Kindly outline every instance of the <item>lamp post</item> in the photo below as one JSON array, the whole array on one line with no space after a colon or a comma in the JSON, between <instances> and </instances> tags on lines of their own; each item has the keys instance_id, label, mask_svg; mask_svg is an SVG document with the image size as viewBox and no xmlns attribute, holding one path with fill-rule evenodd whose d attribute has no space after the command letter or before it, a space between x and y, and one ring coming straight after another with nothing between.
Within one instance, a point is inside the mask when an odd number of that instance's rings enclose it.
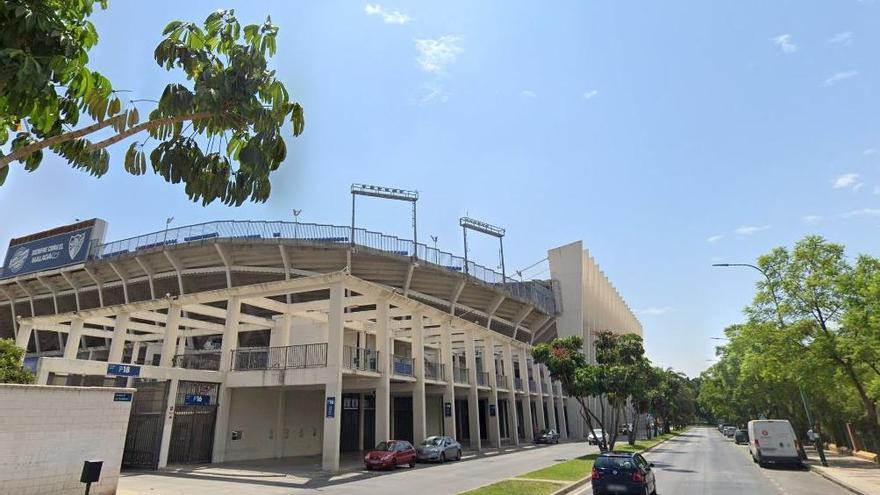
<instances>
[{"instance_id":1,"label":"lamp post","mask_svg":"<svg viewBox=\"0 0 880 495\"><path fill-rule=\"evenodd\" d=\"M173 222L174 218L173 216L171 217L166 218L165 225L163 241L163 248L167 242L167 237L168 235L169 225Z\"/></svg>"},{"instance_id":2,"label":"lamp post","mask_svg":"<svg viewBox=\"0 0 880 495\"><path fill-rule=\"evenodd\" d=\"M298 240L298 218L302 211L302 209L293 209L292 212L293 212L294 220L294 238Z\"/></svg>"},{"instance_id":3,"label":"lamp post","mask_svg":"<svg viewBox=\"0 0 880 495\"><path fill-rule=\"evenodd\" d=\"M777 321L780 331L786 327L782 314L778 297L771 278L766 271L755 265L744 263L713 263L712 267L745 267L754 269L761 273L767 281L776 312ZM807 404L804 392L802 386L798 384L799 391L802 401L808 423L812 426L814 425L811 413ZM823 466L827 466L827 462L824 453L820 440L816 440L816 448ZM806 459L806 455L801 445L801 455Z\"/></svg>"},{"instance_id":4,"label":"lamp post","mask_svg":"<svg viewBox=\"0 0 880 495\"><path fill-rule=\"evenodd\" d=\"M435 264L439 264L439 252L437 248L438 238L438 236L432 235L430 237L433 243L433 246L435 254Z\"/></svg>"}]
</instances>

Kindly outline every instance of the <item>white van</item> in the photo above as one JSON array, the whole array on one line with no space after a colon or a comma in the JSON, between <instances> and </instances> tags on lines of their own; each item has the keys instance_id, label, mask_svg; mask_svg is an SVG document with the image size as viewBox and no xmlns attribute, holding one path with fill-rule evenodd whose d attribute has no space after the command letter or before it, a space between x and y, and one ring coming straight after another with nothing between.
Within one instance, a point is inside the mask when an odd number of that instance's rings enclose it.
<instances>
[{"instance_id":1,"label":"white van","mask_svg":"<svg viewBox=\"0 0 880 495\"><path fill-rule=\"evenodd\" d=\"M801 466L802 461L799 455L797 441L793 428L788 420L753 420L748 423L749 447L753 460L763 467L769 463L783 463Z\"/></svg>"}]
</instances>

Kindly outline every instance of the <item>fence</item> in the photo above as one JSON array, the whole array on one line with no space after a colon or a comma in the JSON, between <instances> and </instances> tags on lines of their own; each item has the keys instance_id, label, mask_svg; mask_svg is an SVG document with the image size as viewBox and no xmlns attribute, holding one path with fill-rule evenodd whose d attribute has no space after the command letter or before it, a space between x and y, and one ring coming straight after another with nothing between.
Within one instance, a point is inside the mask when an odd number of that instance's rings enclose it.
<instances>
[{"instance_id":1,"label":"fence","mask_svg":"<svg viewBox=\"0 0 880 495\"><path fill-rule=\"evenodd\" d=\"M311 244L334 245L356 245L396 255L412 257L450 271L466 274L480 281L497 286L517 297L527 300L549 314L557 313L552 288L540 282L514 280L486 267L452 254L413 241L359 228L309 223L270 221L218 221L173 228L90 247L90 259L107 259L148 249L183 244L210 242L217 239L296 240Z\"/></svg>"},{"instance_id":2,"label":"fence","mask_svg":"<svg viewBox=\"0 0 880 495\"><path fill-rule=\"evenodd\" d=\"M464 367L454 367L454 382L462 384L468 384L468 368Z\"/></svg>"},{"instance_id":3,"label":"fence","mask_svg":"<svg viewBox=\"0 0 880 495\"><path fill-rule=\"evenodd\" d=\"M489 376L488 372L477 372L476 376L477 378L477 385L480 386L488 386L489 384Z\"/></svg>"},{"instance_id":4,"label":"fence","mask_svg":"<svg viewBox=\"0 0 880 495\"><path fill-rule=\"evenodd\" d=\"M424 360L425 378L427 379L440 381L445 380L445 368L444 364L440 363L436 363L426 359Z\"/></svg>"},{"instance_id":5,"label":"fence","mask_svg":"<svg viewBox=\"0 0 880 495\"><path fill-rule=\"evenodd\" d=\"M502 388L507 389L508 387L508 383L507 376L505 375L500 374L496 374L496 387L498 388Z\"/></svg>"},{"instance_id":6,"label":"fence","mask_svg":"<svg viewBox=\"0 0 880 495\"><path fill-rule=\"evenodd\" d=\"M351 346L347 345L343 347L343 366L353 370L369 371L376 372L378 368L378 351L370 349Z\"/></svg>"},{"instance_id":7,"label":"fence","mask_svg":"<svg viewBox=\"0 0 880 495\"><path fill-rule=\"evenodd\" d=\"M220 362L221 352L217 351L211 351L207 352L191 353L175 355L173 359L173 366L179 368L201 370L219 370L220 366Z\"/></svg>"},{"instance_id":8,"label":"fence","mask_svg":"<svg viewBox=\"0 0 880 495\"><path fill-rule=\"evenodd\" d=\"M237 371L252 370L285 369L322 367L327 365L327 343L317 343L282 347L240 348L232 351L232 369Z\"/></svg>"},{"instance_id":9,"label":"fence","mask_svg":"<svg viewBox=\"0 0 880 495\"><path fill-rule=\"evenodd\" d=\"M407 376L413 376L413 358L409 357L394 355L393 358L393 373L395 374Z\"/></svg>"}]
</instances>

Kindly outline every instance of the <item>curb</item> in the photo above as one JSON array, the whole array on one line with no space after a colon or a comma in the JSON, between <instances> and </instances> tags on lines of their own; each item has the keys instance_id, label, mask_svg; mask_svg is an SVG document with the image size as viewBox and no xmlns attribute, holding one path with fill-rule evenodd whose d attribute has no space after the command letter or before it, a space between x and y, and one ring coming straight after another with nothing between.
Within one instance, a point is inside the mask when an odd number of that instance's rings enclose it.
<instances>
[{"instance_id":1,"label":"curb","mask_svg":"<svg viewBox=\"0 0 880 495\"><path fill-rule=\"evenodd\" d=\"M866 493L861 491L826 473L822 469L818 469L814 465L806 464L809 468L810 472L822 477L843 488L854 494L859 495L869 495Z\"/></svg>"},{"instance_id":2,"label":"curb","mask_svg":"<svg viewBox=\"0 0 880 495\"><path fill-rule=\"evenodd\" d=\"M551 495L564 495L580 488L587 484L591 481L591 476L583 478L552 493ZM675 438L680 435L676 435L665 439L650 447L638 452L642 453L648 452L666 443L666 442ZM861 495L867 495L860 492L855 492Z\"/></svg>"}]
</instances>

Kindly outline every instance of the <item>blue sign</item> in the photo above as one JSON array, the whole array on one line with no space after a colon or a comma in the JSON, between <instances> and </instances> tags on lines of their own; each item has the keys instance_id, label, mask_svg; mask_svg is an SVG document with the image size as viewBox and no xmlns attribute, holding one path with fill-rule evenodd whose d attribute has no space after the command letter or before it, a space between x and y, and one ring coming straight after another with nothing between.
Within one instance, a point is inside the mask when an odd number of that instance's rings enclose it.
<instances>
[{"instance_id":1,"label":"blue sign","mask_svg":"<svg viewBox=\"0 0 880 495\"><path fill-rule=\"evenodd\" d=\"M39 239L9 247L5 259L3 277L11 277L34 272L53 269L86 261L88 255L93 227L87 227L76 231L60 234L45 238Z\"/></svg>"},{"instance_id":2,"label":"blue sign","mask_svg":"<svg viewBox=\"0 0 880 495\"><path fill-rule=\"evenodd\" d=\"M140 368L139 366L124 364L116 364L108 363L107 368L107 376L136 377L140 376Z\"/></svg>"},{"instance_id":3,"label":"blue sign","mask_svg":"<svg viewBox=\"0 0 880 495\"><path fill-rule=\"evenodd\" d=\"M185 397L185 405L210 405L211 399L210 395L191 394L187 394Z\"/></svg>"},{"instance_id":4,"label":"blue sign","mask_svg":"<svg viewBox=\"0 0 880 495\"><path fill-rule=\"evenodd\" d=\"M132 393L116 392L118 393L114 393L113 401L116 402L131 402L132 400Z\"/></svg>"},{"instance_id":5,"label":"blue sign","mask_svg":"<svg viewBox=\"0 0 880 495\"><path fill-rule=\"evenodd\" d=\"M326 402L326 418L335 418L335 397L327 397Z\"/></svg>"},{"instance_id":6,"label":"blue sign","mask_svg":"<svg viewBox=\"0 0 880 495\"><path fill-rule=\"evenodd\" d=\"M447 417L452 417L452 403L448 402L444 402L444 416Z\"/></svg>"},{"instance_id":7,"label":"blue sign","mask_svg":"<svg viewBox=\"0 0 880 495\"><path fill-rule=\"evenodd\" d=\"M489 407L490 416L495 417L496 415L496 405L494 404L490 404Z\"/></svg>"}]
</instances>

